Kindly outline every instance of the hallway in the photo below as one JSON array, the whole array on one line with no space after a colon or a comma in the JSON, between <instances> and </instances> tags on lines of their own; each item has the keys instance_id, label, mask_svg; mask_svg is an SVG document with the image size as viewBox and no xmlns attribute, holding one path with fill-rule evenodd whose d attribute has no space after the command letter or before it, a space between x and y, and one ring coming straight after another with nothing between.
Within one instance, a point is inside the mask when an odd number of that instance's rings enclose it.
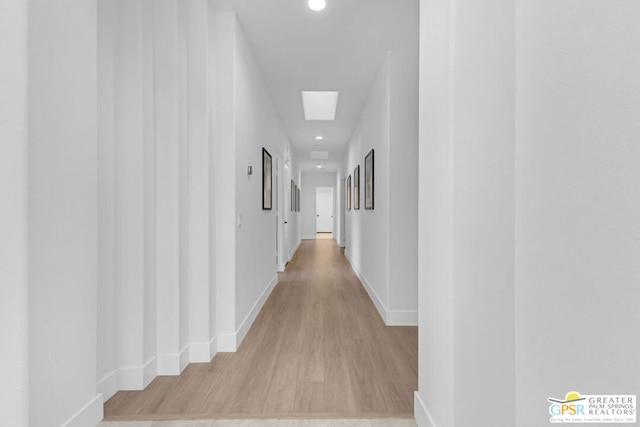
<instances>
[{"instance_id":1,"label":"hallway","mask_svg":"<svg viewBox=\"0 0 640 427\"><path fill-rule=\"evenodd\" d=\"M348 418L387 417L408 418L413 416L413 393L417 388L417 327L386 327L335 240L303 240L245 339L236 353L218 353L210 363L189 365L179 377L158 376L144 391L119 392L104 404L105 420L146 420L236 418Z\"/></svg>"}]
</instances>

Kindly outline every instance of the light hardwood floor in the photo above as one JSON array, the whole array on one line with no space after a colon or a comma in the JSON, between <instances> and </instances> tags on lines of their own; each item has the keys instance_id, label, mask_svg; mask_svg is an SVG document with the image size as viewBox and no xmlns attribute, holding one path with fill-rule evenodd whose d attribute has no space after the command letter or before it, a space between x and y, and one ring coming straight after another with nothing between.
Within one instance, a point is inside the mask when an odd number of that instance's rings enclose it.
<instances>
[{"instance_id":1,"label":"light hardwood floor","mask_svg":"<svg viewBox=\"0 0 640 427\"><path fill-rule=\"evenodd\" d=\"M133 422L129 421L102 422L98 427L417 427L416 421L408 419L334 419L330 420L308 419L249 419L245 420L209 420L187 421L137 421Z\"/></svg>"},{"instance_id":2,"label":"light hardwood floor","mask_svg":"<svg viewBox=\"0 0 640 427\"><path fill-rule=\"evenodd\" d=\"M154 420L252 418L413 418L413 393L417 388L417 327L386 327L334 240L304 240L257 317L254 324L236 353L218 353L209 364L190 364L179 377L158 377L143 391L119 392L104 404L105 420Z\"/></svg>"}]
</instances>

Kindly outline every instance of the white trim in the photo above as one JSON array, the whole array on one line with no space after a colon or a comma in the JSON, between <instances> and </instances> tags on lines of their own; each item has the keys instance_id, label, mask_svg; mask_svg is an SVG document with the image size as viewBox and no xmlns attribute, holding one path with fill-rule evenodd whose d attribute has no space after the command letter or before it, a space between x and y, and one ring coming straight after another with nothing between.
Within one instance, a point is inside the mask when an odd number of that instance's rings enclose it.
<instances>
[{"instance_id":1,"label":"white trim","mask_svg":"<svg viewBox=\"0 0 640 427\"><path fill-rule=\"evenodd\" d=\"M386 324L389 326L418 326L418 311L401 311L387 310L387 319Z\"/></svg>"},{"instance_id":2,"label":"white trim","mask_svg":"<svg viewBox=\"0 0 640 427\"><path fill-rule=\"evenodd\" d=\"M271 293L273 289L278 282L278 275L276 274L271 280L262 294L251 309L238 329L236 336L236 350L238 346L239 347L258 315L264 304Z\"/></svg>"},{"instance_id":3,"label":"white trim","mask_svg":"<svg viewBox=\"0 0 640 427\"><path fill-rule=\"evenodd\" d=\"M290 261L293 257L298 249L301 243L301 242L299 239L297 243L294 247L289 253L288 256L288 260L286 261Z\"/></svg>"},{"instance_id":4,"label":"white trim","mask_svg":"<svg viewBox=\"0 0 640 427\"><path fill-rule=\"evenodd\" d=\"M426 407L426 406L420 397L419 392L415 390L414 395L414 416L418 427L437 427L435 422Z\"/></svg>"},{"instance_id":5,"label":"white trim","mask_svg":"<svg viewBox=\"0 0 640 427\"><path fill-rule=\"evenodd\" d=\"M111 371L97 382L96 389L102 396L105 402L119 391L127 391L142 390L148 386L157 375L157 358L154 356L142 366L138 367L126 367Z\"/></svg>"},{"instance_id":6,"label":"white trim","mask_svg":"<svg viewBox=\"0 0 640 427\"><path fill-rule=\"evenodd\" d=\"M182 371L187 366L189 358L189 345L187 344L179 353L158 355L157 358L157 375L166 375L170 376L179 375Z\"/></svg>"},{"instance_id":7,"label":"white trim","mask_svg":"<svg viewBox=\"0 0 640 427\"><path fill-rule=\"evenodd\" d=\"M236 345L236 334L234 333L232 334L218 334L216 338L217 338L217 352L235 352L237 348Z\"/></svg>"},{"instance_id":8,"label":"white trim","mask_svg":"<svg viewBox=\"0 0 640 427\"><path fill-rule=\"evenodd\" d=\"M402 311L388 310L366 278L354 264L351 256L349 252L345 249L345 256L354 272L360 281L376 308L379 314L387 326L418 326L418 311Z\"/></svg>"},{"instance_id":9,"label":"white trim","mask_svg":"<svg viewBox=\"0 0 640 427\"><path fill-rule=\"evenodd\" d=\"M104 415L103 412L103 394L96 394L89 402L68 420L62 424L62 427L78 427L97 426L102 420ZM113 374L111 372L108 376Z\"/></svg>"},{"instance_id":10,"label":"white trim","mask_svg":"<svg viewBox=\"0 0 640 427\"><path fill-rule=\"evenodd\" d=\"M190 355L189 363L206 363L210 362L210 342L198 342L196 343L191 343L190 346L189 357Z\"/></svg>"},{"instance_id":11,"label":"white trim","mask_svg":"<svg viewBox=\"0 0 640 427\"><path fill-rule=\"evenodd\" d=\"M157 375L158 371L157 364L157 359L154 355L143 367L143 389L146 388Z\"/></svg>"},{"instance_id":12,"label":"white trim","mask_svg":"<svg viewBox=\"0 0 640 427\"><path fill-rule=\"evenodd\" d=\"M317 239L317 235L315 234L313 235L304 235L300 238L303 240L315 240Z\"/></svg>"},{"instance_id":13,"label":"white trim","mask_svg":"<svg viewBox=\"0 0 640 427\"><path fill-rule=\"evenodd\" d=\"M190 358L190 345L187 343L183 349L181 351L179 355L179 373L180 373L188 366Z\"/></svg>"},{"instance_id":14,"label":"white trim","mask_svg":"<svg viewBox=\"0 0 640 427\"><path fill-rule=\"evenodd\" d=\"M245 318L240 326L235 333L229 334L218 334L216 338L217 340L217 352L235 352L242 342L254 322L267 299L278 282L278 276L276 273Z\"/></svg>"},{"instance_id":15,"label":"white trim","mask_svg":"<svg viewBox=\"0 0 640 427\"><path fill-rule=\"evenodd\" d=\"M117 376L117 370L113 370L107 374L101 379L97 383L96 388L98 393L102 395L105 402L110 398L118 391Z\"/></svg>"},{"instance_id":16,"label":"white trim","mask_svg":"<svg viewBox=\"0 0 640 427\"><path fill-rule=\"evenodd\" d=\"M117 380L118 390L124 390L128 391L141 390L143 389L143 368L140 366L133 367L123 367L118 370L117 376Z\"/></svg>"},{"instance_id":17,"label":"white trim","mask_svg":"<svg viewBox=\"0 0 640 427\"><path fill-rule=\"evenodd\" d=\"M345 250L345 255L352 269L360 281L376 308L383 321L387 324L386 308L380 299L375 291L371 286L364 275L360 271L354 264L352 260L351 254Z\"/></svg>"},{"instance_id":18,"label":"white trim","mask_svg":"<svg viewBox=\"0 0 640 427\"><path fill-rule=\"evenodd\" d=\"M214 358L218 351L218 341L217 336L215 336L210 340L209 347L209 360L211 360Z\"/></svg>"}]
</instances>

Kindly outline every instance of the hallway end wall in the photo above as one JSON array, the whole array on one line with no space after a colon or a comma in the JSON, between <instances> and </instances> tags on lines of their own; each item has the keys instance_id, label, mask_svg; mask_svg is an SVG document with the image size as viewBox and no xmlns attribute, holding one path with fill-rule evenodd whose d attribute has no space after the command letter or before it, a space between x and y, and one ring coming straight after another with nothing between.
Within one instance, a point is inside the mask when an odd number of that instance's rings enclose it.
<instances>
[{"instance_id":1,"label":"hallway end wall","mask_svg":"<svg viewBox=\"0 0 640 427\"><path fill-rule=\"evenodd\" d=\"M303 171L301 175L300 185L301 191L300 201L301 239L316 239L316 191L317 187L328 187L335 188L336 176L336 172L325 172ZM336 222L336 204L335 199L337 192L334 190L334 231Z\"/></svg>"}]
</instances>

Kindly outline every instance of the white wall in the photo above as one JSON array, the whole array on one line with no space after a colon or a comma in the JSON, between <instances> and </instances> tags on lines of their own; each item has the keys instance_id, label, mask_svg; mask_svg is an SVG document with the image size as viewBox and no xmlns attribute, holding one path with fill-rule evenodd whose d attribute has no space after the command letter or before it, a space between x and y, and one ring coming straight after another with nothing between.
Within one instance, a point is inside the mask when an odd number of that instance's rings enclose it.
<instances>
[{"instance_id":1,"label":"white wall","mask_svg":"<svg viewBox=\"0 0 640 427\"><path fill-rule=\"evenodd\" d=\"M334 225L336 215L335 210L336 206L335 199L336 172L331 172L302 171L301 176L301 181L299 185L300 189L300 207L301 239L316 239L316 187L329 187L334 188Z\"/></svg>"},{"instance_id":2,"label":"white wall","mask_svg":"<svg viewBox=\"0 0 640 427\"><path fill-rule=\"evenodd\" d=\"M117 351L115 325L115 214L115 136L114 99L115 95L114 82L115 55L116 51L115 40L117 21L117 3L113 1L98 1L98 33L97 37L98 47L98 159L98 264L97 351L97 369L98 391L108 398L117 390Z\"/></svg>"},{"instance_id":3,"label":"white wall","mask_svg":"<svg viewBox=\"0 0 640 427\"><path fill-rule=\"evenodd\" d=\"M28 52L27 47L27 3L19 0L2 2L0 6L0 90L0 168L0 254L0 348L4 349L0 366L0 376L4 384L0 389L0 398L3 422L13 426L27 426L29 417L28 387L29 383L28 344L29 339L28 322L29 310L28 306L27 211L28 184L27 167L28 126L27 103Z\"/></svg>"},{"instance_id":4,"label":"white wall","mask_svg":"<svg viewBox=\"0 0 640 427\"><path fill-rule=\"evenodd\" d=\"M339 176L351 176L352 196L352 209L345 212L345 253L387 325L413 325L417 324L417 216L417 188L418 166L417 113L418 25L417 21L408 24L400 37L406 43L387 54L365 104L358 124L346 149L346 159ZM364 157L374 148L374 210L366 210L364 204ZM353 203L354 169L360 165L360 209L356 210ZM417 4L406 2L402 6L414 10L408 16L417 16Z\"/></svg>"},{"instance_id":5,"label":"white wall","mask_svg":"<svg viewBox=\"0 0 640 427\"><path fill-rule=\"evenodd\" d=\"M506 1L495 1L493 7L478 8L473 1L457 2L455 9L448 1L422 1L422 56L421 60L420 183L420 362L419 391L415 406L420 425L471 426L483 420L497 426L514 425L513 265L514 179L514 126L513 5ZM500 403L500 411L495 410L496 398ZM430 414L431 422L425 419L425 412ZM485 392L489 384L493 393Z\"/></svg>"},{"instance_id":6,"label":"white wall","mask_svg":"<svg viewBox=\"0 0 640 427\"><path fill-rule=\"evenodd\" d=\"M221 347L235 352L277 280L276 269L276 215L277 191L273 189L273 210L262 210L262 147L272 155L273 186L278 159L290 151L289 142L241 27L234 13L222 12L216 14L215 36L216 40L215 58L216 82L216 111L214 143L219 151L217 156L220 167L217 184L220 204L217 214L218 230L225 238L219 237L219 262L225 265L218 280L218 303L226 307L220 307L218 321L224 335ZM288 173L284 169L280 174L280 191L289 191ZM247 174L247 166L252 166L254 171L252 175ZM233 308L228 307L233 300ZM282 206L283 211L288 207Z\"/></svg>"},{"instance_id":7,"label":"white wall","mask_svg":"<svg viewBox=\"0 0 640 427\"><path fill-rule=\"evenodd\" d=\"M98 388L106 400L117 391L143 389L157 374L176 375L190 362L208 362L218 350L215 341L215 283L211 278L210 234L209 99L208 13L206 0L166 1L137 0L133 1L103 1L99 3L99 193L99 235Z\"/></svg>"},{"instance_id":8,"label":"white wall","mask_svg":"<svg viewBox=\"0 0 640 427\"><path fill-rule=\"evenodd\" d=\"M95 425L102 416L102 401L96 393L97 245L97 40L97 6L95 2L73 0L60 4L37 0L29 2L29 173L29 321L29 423L33 426L67 425L80 426Z\"/></svg>"},{"instance_id":9,"label":"white wall","mask_svg":"<svg viewBox=\"0 0 640 427\"><path fill-rule=\"evenodd\" d=\"M344 230L346 202L346 183L344 175L338 171L335 175L336 179L335 184L335 213L334 217L336 221L335 226L335 235L334 237L339 246L344 247Z\"/></svg>"},{"instance_id":10,"label":"white wall","mask_svg":"<svg viewBox=\"0 0 640 427\"><path fill-rule=\"evenodd\" d=\"M215 326L210 324L210 313L216 305L211 305L211 299L204 296L215 295L210 281L211 259L210 241L212 237L210 231L211 204L210 189L209 107L209 94L208 23L208 0L192 0L187 3L188 59L187 63L188 101L188 131L189 141L187 182L189 186L188 215L189 291L189 323L190 359L195 362L205 362L211 360L216 351L212 349L212 340L215 336Z\"/></svg>"},{"instance_id":11,"label":"white wall","mask_svg":"<svg viewBox=\"0 0 640 427\"><path fill-rule=\"evenodd\" d=\"M637 286L640 272L635 261L640 256L637 195L640 184L637 143L640 90L636 77L640 60L632 53L640 40L637 24L640 10L636 3L581 2L495 1L488 3L425 0L421 1L420 205L420 320L419 387L414 408L420 426L469 426L487 423L498 426L538 426L549 422L547 396L562 396L572 389L585 394L632 394L638 391L640 343L635 339L640 302ZM557 327L573 323L575 328Z\"/></svg>"},{"instance_id":12,"label":"white wall","mask_svg":"<svg viewBox=\"0 0 640 427\"><path fill-rule=\"evenodd\" d=\"M276 189L272 193L273 211L262 210L262 146L272 155L272 167L273 185L275 185L276 156L281 156L288 139L270 96L261 77L260 72L240 25L236 25L236 117L236 176L237 186L236 201L237 213L242 216L242 225L236 231L237 244L236 251L236 289L237 301L236 320L237 328L247 328L252 322L248 317L257 314L255 310L261 299L265 298L277 281L276 268ZM253 165L258 173L248 176L246 172L247 165Z\"/></svg>"},{"instance_id":13,"label":"white wall","mask_svg":"<svg viewBox=\"0 0 640 427\"><path fill-rule=\"evenodd\" d=\"M285 148L284 159L284 174L283 183L284 203L283 218L286 223L284 227L285 263L290 260L299 246L300 240L299 226L301 212L291 211L291 181L293 180L295 185L300 186L300 176L294 154L290 149Z\"/></svg>"},{"instance_id":14,"label":"white wall","mask_svg":"<svg viewBox=\"0 0 640 427\"><path fill-rule=\"evenodd\" d=\"M517 422L519 426L538 426L547 421L547 396L562 396L572 389L585 394L637 394L640 389L640 343L637 326L640 322L640 197L640 153L638 141L640 134L640 58L637 53L640 42L640 3L632 1L598 2L518 1L517 26L517 56L516 229L515 300L516 322ZM575 328L558 328L569 323Z\"/></svg>"},{"instance_id":15,"label":"white wall","mask_svg":"<svg viewBox=\"0 0 640 427\"><path fill-rule=\"evenodd\" d=\"M212 112L211 122L213 130L210 143L213 150L212 179L212 190L215 194L215 238L214 256L216 267L216 320L219 349L223 351L234 351L236 347L236 295L235 291L236 275L236 233L237 219L235 202L236 196L236 181L235 177L236 157L235 141L236 137L236 108L223 104L222 100L229 102L235 98L235 26L237 22L232 14L214 11L210 9L210 45L209 50L214 72Z\"/></svg>"}]
</instances>

